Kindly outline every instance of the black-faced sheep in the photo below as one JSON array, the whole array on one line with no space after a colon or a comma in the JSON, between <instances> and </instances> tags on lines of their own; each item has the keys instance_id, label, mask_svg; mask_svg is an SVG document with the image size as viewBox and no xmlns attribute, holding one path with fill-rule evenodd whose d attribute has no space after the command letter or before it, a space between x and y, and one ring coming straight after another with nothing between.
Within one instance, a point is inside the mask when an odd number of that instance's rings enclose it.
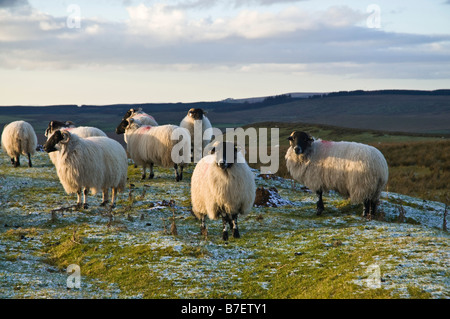
<instances>
[{"instance_id":1,"label":"black-faced sheep","mask_svg":"<svg viewBox=\"0 0 450 319\"><path fill-rule=\"evenodd\" d=\"M22 121L15 121L5 125L2 133L1 138L2 149L7 153L11 160L12 165L16 167L20 166L20 155L28 156L28 163L29 167L32 167L31 155L35 153L37 145L37 137L33 128L28 122Z\"/></svg>"},{"instance_id":2,"label":"black-faced sheep","mask_svg":"<svg viewBox=\"0 0 450 319\"><path fill-rule=\"evenodd\" d=\"M158 126L158 124L154 118L154 117L142 111L142 108L136 109L131 108L131 109L127 111L123 118L123 120L125 120L129 118L132 118L139 121L141 124L145 125Z\"/></svg>"},{"instance_id":3,"label":"black-faced sheep","mask_svg":"<svg viewBox=\"0 0 450 319\"><path fill-rule=\"evenodd\" d=\"M227 224L229 224L234 238L240 238L237 223L238 215L242 215L248 213L254 205L256 189L254 175L247 164L243 155L232 142L215 142L212 147L210 154L202 158L197 164L193 172L191 180L191 194L192 210L195 216L201 220L201 230L202 234L206 234L205 219L206 214L211 219L215 220L221 217L223 222L223 240L228 240L228 235Z\"/></svg>"},{"instance_id":4,"label":"black-faced sheep","mask_svg":"<svg viewBox=\"0 0 450 319\"><path fill-rule=\"evenodd\" d=\"M150 166L150 173L149 178L154 178L153 166L155 165L167 168L173 167L175 169L176 181L182 180L183 172L183 168L189 161L189 154L183 154L190 151L190 138L189 134L186 130L175 125L168 125L156 126L144 125L133 118L129 118L122 121L116 129L116 134L125 134L125 140L127 143L127 150L132 160L138 165L143 165L143 170L142 179L146 178L146 168ZM182 150L183 155L173 153ZM180 167L180 172L177 171Z\"/></svg>"},{"instance_id":5,"label":"black-faced sheep","mask_svg":"<svg viewBox=\"0 0 450 319\"><path fill-rule=\"evenodd\" d=\"M191 147L193 154L194 161L197 162L203 157L203 153L206 146L211 142L212 134L212 127L210 122L206 115L207 112L200 108L191 108L183 119L180 123L180 127L187 129L189 131L191 138ZM200 140L197 143L195 140L195 132L201 133L199 135Z\"/></svg>"},{"instance_id":6,"label":"black-faced sheep","mask_svg":"<svg viewBox=\"0 0 450 319\"><path fill-rule=\"evenodd\" d=\"M287 168L293 178L313 191L320 197L317 203L317 214L320 215L324 209L322 193L326 191L333 190L345 197L349 197L352 203L364 203L364 216L369 218L376 214L376 209L381 193L388 181L388 168L385 158L379 150L371 146L353 142L338 142L315 140L308 133L295 131L288 137L290 146L285 156Z\"/></svg>"},{"instance_id":7,"label":"black-faced sheep","mask_svg":"<svg viewBox=\"0 0 450 319\"><path fill-rule=\"evenodd\" d=\"M85 138L95 136L102 136L106 137L107 135L101 130L95 127L85 126L76 127L74 123L70 121L63 122L59 121L50 121L44 134L47 138L48 141L54 132L61 129L68 131L72 134L76 134L80 137ZM54 165L57 158L57 152L50 152L49 155L50 159Z\"/></svg>"},{"instance_id":8,"label":"black-faced sheep","mask_svg":"<svg viewBox=\"0 0 450 319\"><path fill-rule=\"evenodd\" d=\"M83 207L87 209L87 193L89 188L94 195L101 190L103 195L102 206L106 205L108 201L109 188L112 188L111 208L115 206L116 195L125 188L127 176L127 170L128 166L126 153L123 147L116 141L107 137L94 137L82 138L65 130L57 130L44 145L45 152L58 152L58 156L55 165L59 179L67 194L77 193L77 206L82 207L82 189L84 194ZM55 148L58 144L59 149Z\"/></svg>"},{"instance_id":9,"label":"black-faced sheep","mask_svg":"<svg viewBox=\"0 0 450 319\"><path fill-rule=\"evenodd\" d=\"M83 138L94 136L107 136L103 131L95 127L85 126L81 126L77 127L74 122L68 121L64 122L58 121L50 121L44 134L47 139L47 141L56 130L64 129Z\"/></svg>"}]
</instances>

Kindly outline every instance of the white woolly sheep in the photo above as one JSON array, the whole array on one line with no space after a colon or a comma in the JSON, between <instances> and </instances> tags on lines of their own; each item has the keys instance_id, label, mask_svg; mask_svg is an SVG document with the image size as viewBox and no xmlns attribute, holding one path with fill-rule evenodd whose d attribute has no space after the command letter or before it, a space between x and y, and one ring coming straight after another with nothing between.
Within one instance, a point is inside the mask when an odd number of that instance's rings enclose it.
<instances>
[{"instance_id":1,"label":"white woolly sheep","mask_svg":"<svg viewBox=\"0 0 450 319\"><path fill-rule=\"evenodd\" d=\"M324 141L319 139L315 140L308 133L294 131L289 137L290 146L285 156L287 169L295 180L304 185L317 194L319 198L317 205L317 214L320 215L324 209L322 193L332 189L345 197L349 197L352 203L364 203L364 216L370 218L376 214L376 209L381 193L388 181L388 168L385 158L379 150L371 146L353 142L340 142Z\"/></svg>"},{"instance_id":2,"label":"white woolly sheep","mask_svg":"<svg viewBox=\"0 0 450 319\"><path fill-rule=\"evenodd\" d=\"M28 156L28 163L29 167L32 167L31 155L35 153L37 145L37 137L33 128L28 122L22 121L15 121L5 125L2 133L1 138L2 149L7 153L11 160L12 165L16 167L20 166L20 155Z\"/></svg>"},{"instance_id":3,"label":"white woolly sheep","mask_svg":"<svg viewBox=\"0 0 450 319\"><path fill-rule=\"evenodd\" d=\"M131 109L127 111L123 118L123 120L125 120L129 118L132 118L139 121L141 124L145 125L158 126L158 124L154 118L154 117L142 111L142 108L136 109L131 108Z\"/></svg>"},{"instance_id":4,"label":"white woolly sheep","mask_svg":"<svg viewBox=\"0 0 450 319\"><path fill-rule=\"evenodd\" d=\"M238 215L243 215L249 212L253 206L255 199L256 188L254 175L247 164L243 155L232 142L215 142L212 146L210 154L202 158L197 164L193 172L191 180L191 194L192 210L194 215L201 220L201 233L206 235L205 218L206 214L212 221L221 217L223 224L223 231L222 236L223 240L228 240L228 235L227 224L229 224L234 238L240 238L237 223Z\"/></svg>"},{"instance_id":5,"label":"white woolly sheep","mask_svg":"<svg viewBox=\"0 0 450 319\"><path fill-rule=\"evenodd\" d=\"M183 119L180 123L180 127L182 127L188 130L190 134L191 138L191 148L194 156L194 160L197 161L203 156L203 152L206 146L211 142L212 134L212 128L211 124L209 120L206 116L207 112L202 109L198 108L191 108ZM199 123L202 126L197 129L201 134L201 144L197 145L197 148L193 148L196 146L194 136L195 128ZM206 129L208 131L205 133Z\"/></svg>"},{"instance_id":6,"label":"white woolly sheep","mask_svg":"<svg viewBox=\"0 0 450 319\"><path fill-rule=\"evenodd\" d=\"M53 133L58 130L63 129L70 132L71 134L75 134L80 137L85 138L95 136L102 136L106 137L107 135L101 130L95 127L85 126L76 127L74 123L70 121L63 122L59 121L51 121L48 126L44 134L47 138L49 140ZM57 158L57 152L52 152L48 154L51 160L54 165Z\"/></svg>"},{"instance_id":7,"label":"white woolly sheep","mask_svg":"<svg viewBox=\"0 0 450 319\"><path fill-rule=\"evenodd\" d=\"M156 126L144 125L133 118L123 119L116 129L116 134L125 134L127 145L127 150L132 160L138 165L143 165L143 170L142 179L145 179L147 166L150 166L150 179L154 177L153 166L155 165L167 168L174 167L176 177L176 181L181 181L183 174L183 168L189 161L189 154L184 154L184 152L188 153L190 149L190 138L189 134L186 130L175 125L168 125ZM183 150L183 154L179 156L179 152L175 154L177 150ZM180 166L180 173L177 171Z\"/></svg>"},{"instance_id":8,"label":"white woolly sheep","mask_svg":"<svg viewBox=\"0 0 450 319\"><path fill-rule=\"evenodd\" d=\"M57 151L58 155L56 162L56 170L61 183L68 194L77 193L77 207L88 208L87 199L87 195L89 188L94 195L101 190L103 195L101 206L105 206L108 201L109 188L112 188L111 208L115 206L116 195L124 189L126 184L128 163L126 154L124 148L116 141L107 137L94 137L82 138L65 130L57 130L44 145L44 150L49 153ZM82 193L83 188L84 197L83 206L81 201ZM60 149L55 149L57 144Z\"/></svg>"}]
</instances>

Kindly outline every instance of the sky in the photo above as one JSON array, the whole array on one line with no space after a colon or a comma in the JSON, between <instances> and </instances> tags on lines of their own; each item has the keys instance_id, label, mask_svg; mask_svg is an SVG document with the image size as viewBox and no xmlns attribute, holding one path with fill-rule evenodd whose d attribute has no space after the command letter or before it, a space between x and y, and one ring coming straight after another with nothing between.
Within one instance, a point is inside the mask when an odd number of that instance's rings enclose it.
<instances>
[{"instance_id":1,"label":"sky","mask_svg":"<svg viewBox=\"0 0 450 319\"><path fill-rule=\"evenodd\" d=\"M211 101L274 95L296 92L326 92L346 90L411 89L428 90L450 88L450 0L368 0L332 1L328 0L80 0L0 0L0 105L24 105L145 103Z\"/></svg>"}]
</instances>

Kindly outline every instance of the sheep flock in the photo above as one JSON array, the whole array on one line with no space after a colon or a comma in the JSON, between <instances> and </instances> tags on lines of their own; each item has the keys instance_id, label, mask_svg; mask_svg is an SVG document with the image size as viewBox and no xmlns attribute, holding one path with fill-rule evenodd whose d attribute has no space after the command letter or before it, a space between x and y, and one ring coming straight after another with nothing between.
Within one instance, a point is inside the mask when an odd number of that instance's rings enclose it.
<instances>
[{"instance_id":1,"label":"sheep flock","mask_svg":"<svg viewBox=\"0 0 450 319\"><path fill-rule=\"evenodd\" d=\"M226 141L221 137L204 134L212 126L203 109L190 109L185 117L176 125L169 124L161 125L150 115L139 109L130 109L118 122L115 134L123 134L126 148L96 127L77 126L71 121L50 121L44 135L47 139L43 148L49 155L61 184L67 194L77 194L76 208L89 209L88 194L102 192L101 206L109 205L111 210L115 207L118 194L126 189L126 184L134 182L126 177L130 160L143 167L142 180L147 178L146 168L150 168L149 180L154 178L153 166L173 168L175 172L175 184L183 181L183 169L190 164L193 169L190 186L192 213L200 222L200 233L206 235L205 217L214 220L221 218L223 224L222 239L228 241L228 226L234 239L240 237L237 221L238 217L249 213L254 205L256 188L255 175L245 160L244 149L235 143ZM369 219L375 215L380 196L388 182L388 167L384 156L374 147L360 143L323 141L312 137L306 132L295 131L288 137L289 147L285 155L286 166L293 179L304 185L318 196L316 213L320 215L324 210L323 193L333 190L355 203L362 203L364 207L363 215ZM1 145L14 167L20 167L20 155L28 156L28 165L32 167L31 157L37 149L37 138L33 127L25 121L14 121L4 126L1 138ZM203 135L200 161L192 161L194 134L198 129ZM194 122L203 126L194 130Z\"/></svg>"}]
</instances>

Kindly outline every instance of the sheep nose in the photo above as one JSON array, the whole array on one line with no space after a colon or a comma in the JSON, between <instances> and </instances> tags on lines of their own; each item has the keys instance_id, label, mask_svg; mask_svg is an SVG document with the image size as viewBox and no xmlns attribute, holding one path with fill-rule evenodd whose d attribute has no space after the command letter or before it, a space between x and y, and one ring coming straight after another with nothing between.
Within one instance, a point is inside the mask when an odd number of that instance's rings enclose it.
<instances>
[{"instance_id":1,"label":"sheep nose","mask_svg":"<svg viewBox=\"0 0 450 319\"><path fill-rule=\"evenodd\" d=\"M297 146L294 147L294 151L297 155L301 154L302 151L301 147Z\"/></svg>"},{"instance_id":2,"label":"sheep nose","mask_svg":"<svg viewBox=\"0 0 450 319\"><path fill-rule=\"evenodd\" d=\"M221 159L220 159L217 164L218 164L219 167L223 169L227 167L227 164L225 160Z\"/></svg>"}]
</instances>

